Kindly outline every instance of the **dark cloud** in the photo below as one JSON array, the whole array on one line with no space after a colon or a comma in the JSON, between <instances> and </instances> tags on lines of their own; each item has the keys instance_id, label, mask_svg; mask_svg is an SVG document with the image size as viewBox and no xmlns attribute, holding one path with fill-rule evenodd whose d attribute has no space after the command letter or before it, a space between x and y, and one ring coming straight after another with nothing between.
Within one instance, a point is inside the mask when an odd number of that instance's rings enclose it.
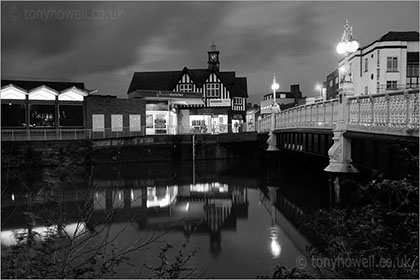
<instances>
[{"instance_id":1,"label":"dark cloud","mask_svg":"<svg viewBox=\"0 0 420 280\"><path fill-rule=\"evenodd\" d=\"M239 76L248 76L248 87L252 102L256 102L266 90L273 73L278 74L281 84L286 88L293 83L300 83L305 95L313 95L313 84L317 81L321 82L335 68L339 58L335 53L335 45L342 32L345 18L349 18L362 45L372 42L390 30L418 30L418 3L412 2L289 2L2 2L2 18L2 62L1 67L4 77L73 80L85 81L89 87L98 89L105 94L125 95L133 71L178 70L186 66L193 68L205 68L207 59L206 53L212 41L219 45L222 70L235 70ZM75 11L102 12L112 18L96 20L69 18L54 19L41 16L34 18L25 18L39 11L44 13L50 10L63 13Z\"/></svg>"}]
</instances>

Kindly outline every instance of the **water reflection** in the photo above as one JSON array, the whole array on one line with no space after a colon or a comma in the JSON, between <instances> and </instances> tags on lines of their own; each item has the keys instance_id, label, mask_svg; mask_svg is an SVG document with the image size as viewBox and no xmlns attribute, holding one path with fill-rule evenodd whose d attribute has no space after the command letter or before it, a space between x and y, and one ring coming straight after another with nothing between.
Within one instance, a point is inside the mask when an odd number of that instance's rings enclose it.
<instances>
[{"instance_id":1,"label":"water reflection","mask_svg":"<svg viewBox=\"0 0 420 280\"><path fill-rule=\"evenodd\" d=\"M4 236L23 227L25 220L22 212L35 211L52 200L55 200L62 212L67 214L67 224L74 224L80 221L80 217L87 217L82 222L89 233L98 229L111 213L114 220L114 231L125 228L124 237L115 241L120 246L126 245L142 236L158 232L170 231L165 238L172 243L180 245L188 237L194 249L201 248L198 254L191 259L192 265L209 270L204 277L227 278L254 278L258 275L269 275L275 265L280 264L290 267L295 267L297 257L304 254L308 243L292 222L304 215L303 209L296 203L293 185L288 181L278 182L271 178L267 187L267 174L260 171L264 166L257 162L206 161L198 164L193 184L191 168L188 163L178 165L165 163L153 164L138 164L94 167L91 174L85 178L92 178L91 182L81 180L76 187L65 187L53 189L44 188L42 182L46 178L40 178L30 185L31 192L16 188L2 196L2 245L7 245ZM136 266L144 259L149 260L158 256L159 248L151 247L149 252L134 253L129 260ZM41 220L36 220L33 227L45 227ZM127 276L122 277L136 278L136 275ZM43 171L39 174L54 174ZM81 214L82 210L92 215ZM301 191L305 186L299 186Z\"/></svg>"}]
</instances>

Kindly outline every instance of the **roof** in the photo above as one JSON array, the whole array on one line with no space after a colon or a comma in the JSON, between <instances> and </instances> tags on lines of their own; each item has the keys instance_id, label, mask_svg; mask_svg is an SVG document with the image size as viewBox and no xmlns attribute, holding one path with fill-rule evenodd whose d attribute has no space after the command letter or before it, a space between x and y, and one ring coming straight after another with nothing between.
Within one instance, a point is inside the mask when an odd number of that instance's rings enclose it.
<instances>
[{"instance_id":1,"label":"roof","mask_svg":"<svg viewBox=\"0 0 420 280\"><path fill-rule=\"evenodd\" d=\"M415 31L400 31L402 32L396 31L390 31L384 35L378 40L379 42L388 41L419 41L419 32Z\"/></svg>"},{"instance_id":2,"label":"roof","mask_svg":"<svg viewBox=\"0 0 420 280\"><path fill-rule=\"evenodd\" d=\"M244 77L237 77L234 71L221 72L208 69L189 69L185 67L180 71L165 71L143 72L135 72L132 79L127 93L139 90L169 91L173 91L176 85L183 75L187 73L198 87L202 87L205 82L211 73L215 73L219 78L227 89L232 92L232 97L248 97L247 90L247 79Z\"/></svg>"},{"instance_id":3,"label":"roof","mask_svg":"<svg viewBox=\"0 0 420 280\"><path fill-rule=\"evenodd\" d=\"M62 91L69 88L74 87L78 88L84 91L86 91L86 89L84 83L80 82L67 82L47 81L43 81L11 80L1 80L1 87L3 87L12 84L18 87L27 91L29 91L38 87L42 86L46 86L57 91Z\"/></svg>"}]
</instances>

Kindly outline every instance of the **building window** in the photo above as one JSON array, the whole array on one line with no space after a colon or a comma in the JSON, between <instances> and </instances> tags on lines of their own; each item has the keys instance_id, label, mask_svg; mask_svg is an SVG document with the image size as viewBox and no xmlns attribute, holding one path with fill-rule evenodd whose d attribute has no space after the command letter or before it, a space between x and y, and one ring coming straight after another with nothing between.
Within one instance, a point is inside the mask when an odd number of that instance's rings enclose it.
<instances>
[{"instance_id":1,"label":"building window","mask_svg":"<svg viewBox=\"0 0 420 280\"><path fill-rule=\"evenodd\" d=\"M55 105L30 105L30 126L35 127L55 127Z\"/></svg>"},{"instance_id":2,"label":"building window","mask_svg":"<svg viewBox=\"0 0 420 280\"><path fill-rule=\"evenodd\" d=\"M233 99L234 105L242 105L242 98L238 97L234 97L234 101Z\"/></svg>"},{"instance_id":3,"label":"building window","mask_svg":"<svg viewBox=\"0 0 420 280\"><path fill-rule=\"evenodd\" d=\"M339 76L335 77L335 84L338 84L338 77Z\"/></svg>"},{"instance_id":4,"label":"building window","mask_svg":"<svg viewBox=\"0 0 420 280\"><path fill-rule=\"evenodd\" d=\"M332 87L333 85L333 80L330 80L329 85L329 87Z\"/></svg>"},{"instance_id":5,"label":"building window","mask_svg":"<svg viewBox=\"0 0 420 280\"><path fill-rule=\"evenodd\" d=\"M102 114L93 114L92 117L92 130L95 132L100 131L100 132L104 131L104 115Z\"/></svg>"},{"instance_id":6,"label":"building window","mask_svg":"<svg viewBox=\"0 0 420 280\"><path fill-rule=\"evenodd\" d=\"M9 104L1 104L1 126L4 127L25 127L26 125L26 112L25 105L23 104L14 104L11 102L7 103Z\"/></svg>"},{"instance_id":7,"label":"building window","mask_svg":"<svg viewBox=\"0 0 420 280\"><path fill-rule=\"evenodd\" d=\"M368 95L369 91L368 93L368 86L365 86L364 89L364 94L367 95Z\"/></svg>"},{"instance_id":8,"label":"building window","mask_svg":"<svg viewBox=\"0 0 420 280\"><path fill-rule=\"evenodd\" d=\"M206 85L207 98L208 97L220 97L220 84L218 83L210 83Z\"/></svg>"},{"instance_id":9,"label":"building window","mask_svg":"<svg viewBox=\"0 0 420 280\"><path fill-rule=\"evenodd\" d=\"M387 72L398 72L398 57L387 57Z\"/></svg>"},{"instance_id":10,"label":"building window","mask_svg":"<svg viewBox=\"0 0 420 280\"><path fill-rule=\"evenodd\" d=\"M364 72L367 72L368 70L368 58L365 58Z\"/></svg>"},{"instance_id":11,"label":"building window","mask_svg":"<svg viewBox=\"0 0 420 280\"><path fill-rule=\"evenodd\" d=\"M410 77L418 77L419 75L419 64L408 64L407 67L407 76Z\"/></svg>"},{"instance_id":12,"label":"building window","mask_svg":"<svg viewBox=\"0 0 420 280\"><path fill-rule=\"evenodd\" d=\"M71 127L83 127L83 106L77 105L59 105L59 124L60 126Z\"/></svg>"},{"instance_id":13,"label":"building window","mask_svg":"<svg viewBox=\"0 0 420 280\"><path fill-rule=\"evenodd\" d=\"M180 84L179 87L179 91L184 92L192 92L192 84Z\"/></svg>"},{"instance_id":14,"label":"building window","mask_svg":"<svg viewBox=\"0 0 420 280\"><path fill-rule=\"evenodd\" d=\"M120 132L123 130L123 116L120 114L116 115L111 115L111 131Z\"/></svg>"},{"instance_id":15,"label":"building window","mask_svg":"<svg viewBox=\"0 0 420 280\"><path fill-rule=\"evenodd\" d=\"M129 115L129 127L130 131L137 132L141 131L141 115Z\"/></svg>"},{"instance_id":16,"label":"building window","mask_svg":"<svg viewBox=\"0 0 420 280\"><path fill-rule=\"evenodd\" d=\"M394 81L387 81L386 84L386 89L388 90L397 89L397 81L393 80Z\"/></svg>"},{"instance_id":17,"label":"building window","mask_svg":"<svg viewBox=\"0 0 420 280\"><path fill-rule=\"evenodd\" d=\"M418 76L416 77L407 77L407 82L406 80L407 88L419 88L419 78Z\"/></svg>"}]
</instances>

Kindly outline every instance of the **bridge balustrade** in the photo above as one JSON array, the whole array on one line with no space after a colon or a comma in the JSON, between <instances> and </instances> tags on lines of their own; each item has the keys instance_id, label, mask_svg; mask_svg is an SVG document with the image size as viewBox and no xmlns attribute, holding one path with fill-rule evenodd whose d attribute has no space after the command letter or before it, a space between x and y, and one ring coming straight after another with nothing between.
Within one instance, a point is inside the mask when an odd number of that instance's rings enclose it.
<instances>
[{"instance_id":1,"label":"bridge balustrade","mask_svg":"<svg viewBox=\"0 0 420 280\"><path fill-rule=\"evenodd\" d=\"M303 105L284 110L274 115L274 130L280 130L290 128L317 128L334 129L338 120L340 110L347 113L343 116L343 120L347 125L348 130L406 135L408 131L416 130L418 135L419 121L419 89L392 92L373 95L350 97L343 104L339 104L339 99L334 99L323 102ZM271 127L271 116L267 116L259 121L258 132L261 133L270 131Z\"/></svg>"},{"instance_id":2,"label":"bridge balustrade","mask_svg":"<svg viewBox=\"0 0 420 280\"><path fill-rule=\"evenodd\" d=\"M365 96L350 97L348 100L349 111L348 122L348 130L377 132L381 131L385 133L396 134L405 134L407 130L419 128L419 90L408 90L410 91L394 92Z\"/></svg>"}]
</instances>

